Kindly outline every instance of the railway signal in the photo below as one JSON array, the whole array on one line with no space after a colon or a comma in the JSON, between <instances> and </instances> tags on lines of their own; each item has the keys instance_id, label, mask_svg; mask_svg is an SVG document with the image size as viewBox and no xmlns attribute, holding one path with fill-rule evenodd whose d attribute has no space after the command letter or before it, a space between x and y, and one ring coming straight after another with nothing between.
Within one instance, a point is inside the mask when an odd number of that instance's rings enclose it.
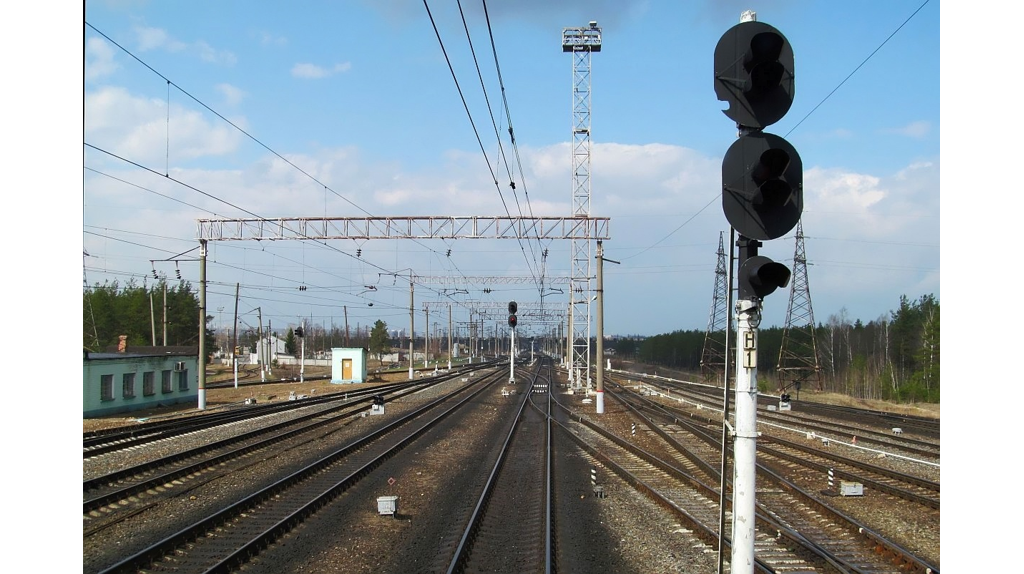
<instances>
[{"instance_id":1,"label":"railway signal","mask_svg":"<svg viewBox=\"0 0 1024 574\"><path fill-rule=\"evenodd\" d=\"M755 130L738 138L726 152L722 166L722 200L723 210L730 224L742 235L753 239L766 240L779 238L793 229L799 220L803 209L802 184L802 161L794 147L781 137Z\"/></svg>"},{"instance_id":2,"label":"railway signal","mask_svg":"<svg viewBox=\"0 0 1024 574\"><path fill-rule=\"evenodd\" d=\"M794 58L792 47L782 33L770 25L755 21L746 21L733 26L720 39L714 52L715 89L718 99L727 101L731 106L722 112L738 124L752 129L762 129L778 121L790 110L795 91Z\"/></svg>"},{"instance_id":3,"label":"railway signal","mask_svg":"<svg viewBox=\"0 0 1024 574\"><path fill-rule=\"evenodd\" d=\"M741 266L737 278L738 284L739 298L745 300L762 299L773 292L778 288L787 286L791 275L790 270L784 265L763 256L754 256L746 259Z\"/></svg>"},{"instance_id":4,"label":"railway signal","mask_svg":"<svg viewBox=\"0 0 1024 574\"><path fill-rule=\"evenodd\" d=\"M727 151L722 166L722 203L727 219L740 235L753 239L768 240L783 236L795 227L802 213L802 162L795 148L782 137L761 131L766 127L777 122L789 111L795 94L794 55L791 45L782 33L770 25L750 20L734 25L720 39L714 53L715 89L718 99L726 101L730 107L722 112L735 121L741 136Z\"/></svg>"},{"instance_id":5,"label":"railway signal","mask_svg":"<svg viewBox=\"0 0 1024 574\"><path fill-rule=\"evenodd\" d=\"M508 309L509 315L508 320L508 324L512 329L510 340L510 373L509 384L515 384L514 368L516 353L516 335L517 318L516 314L517 310L517 303L513 300L508 303Z\"/></svg>"},{"instance_id":6,"label":"railway signal","mask_svg":"<svg viewBox=\"0 0 1024 574\"><path fill-rule=\"evenodd\" d=\"M764 297L789 283L791 273L787 266L757 254L761 241L780 238L796 226L802 213L802 162L795 148L783 138L762 130L781 119L790 110L795 92L795 67L793 49L786 37L774 27L756 21L756 15L748 10L741 17L741 22L724 33L714 50L714 87L717 98L729 104L723 113L737 124L739 138L728 148L722 163L722 209L730 224L739 234L738 300L736 304L736 358L735 419L732 546L731 563L735 574L752 574L754 565L754 535L756 484L757 391L757 331L761 318L761 303Z\"/></svg>"}]
</instances>

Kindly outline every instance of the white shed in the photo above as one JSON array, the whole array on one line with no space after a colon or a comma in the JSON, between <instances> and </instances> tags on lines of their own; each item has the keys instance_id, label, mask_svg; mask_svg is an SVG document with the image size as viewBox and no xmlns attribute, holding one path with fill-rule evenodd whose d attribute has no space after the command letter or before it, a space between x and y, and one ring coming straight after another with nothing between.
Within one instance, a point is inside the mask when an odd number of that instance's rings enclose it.
<instances>
[{"instance_id":1,"label":"white shed","mask_svg":"<svg viewBox=\"0 0 1024 574\"><path fill-rule=\"evenodd\" d=\"M350 383L364 383L367 378L367 350L363 348L332 348L332 374L331 383L335 384Z\"/></svg>"}]
</instances>

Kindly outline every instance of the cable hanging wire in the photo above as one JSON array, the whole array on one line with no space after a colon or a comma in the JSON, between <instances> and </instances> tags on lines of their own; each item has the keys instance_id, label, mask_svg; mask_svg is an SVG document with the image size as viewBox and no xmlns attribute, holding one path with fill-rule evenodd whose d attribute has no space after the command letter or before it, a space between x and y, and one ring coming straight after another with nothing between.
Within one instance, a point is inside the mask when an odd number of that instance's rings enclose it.
<instances>
[{"instance_id":1,"label":"cable hanging wire","mask_svg":"<svg viewBox=\"0 0 1024 574\"><path fill-rule=\"evenodd\" d=\"M476 69L484 99L495 135L501 160L504 164L506 173L509 179L509 184L520 216L524 216L516 191L515 178L513 174L503 147L500 132L492 109L484 80L475 51L466 19L461 4L461 0L457 0L458 7L474 64ZM528 240L534 266L537 267L537 256L532 244ZM492 47L493 51L493 34L491 34ZM506 109L506 117L510 118ZM499 85L500 83L500 69L499 71Z\"/></svg>"},{"instance_id":2,"label":"cable hanging wire","mask_svg":"<svg viewBox=\"0 0 1024 574\"><path fill-rule=\"evenodd\" d=\"M495 173L491 166L486 150L477 127L471 113L463 91L458 80L449 56L442 40L435 21L426 0L422 0L425 8L454 82L460 98L468 118L491 177L506 213L510 217L512 217L505 200ZM530 262L529 258L526 258L526 262L532 276L536 278L536 274ZM525 258L525 249L523 248L521 239L518 239L520 246L523 251Z\"/></svg>"}]
</instances>

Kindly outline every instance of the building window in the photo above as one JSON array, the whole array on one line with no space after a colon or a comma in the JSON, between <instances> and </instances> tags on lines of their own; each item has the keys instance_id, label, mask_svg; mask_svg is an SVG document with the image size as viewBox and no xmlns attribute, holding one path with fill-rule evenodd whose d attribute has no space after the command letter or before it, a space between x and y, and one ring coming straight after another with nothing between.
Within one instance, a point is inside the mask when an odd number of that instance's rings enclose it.
<instances>
[{"instance_id":1,"label":"building window","mask_svg":"<svg viewBox=\"0 0 1024 574\"><path fill-rule=\"evenodd\" d=\"M189 387L188 386L188 373L187 369L182 371L178 372L178 391L187 391Z\"/></svg>"},{"instance_id":2,"label":"building window","mask_svg":"<svg viewBox=\"0 0 1024 574\"><path fill-rule=\"evenodd\" d=\"M135 373L124 373L123 376L123 397L127 399L128 398L135 398Z\"/></svg>"},{"instance_id":3,"label":"building window","mask_svg":"<svg viewBox=\"0 0 1024 574\"><path fill-rule=\"evenodd\" d=\"M162 394L170 393L173 391L172 384L171 370L162 370Z\"/></svg>"},{"instance_id":4,"label":"building window","mask_svg":"<svg viewBox=\"0 0 1024 574\"><path fill-rule=\"evenodd\" d=\"M155 378L155 373L151 371L143 372L143 392L144 396L151 396L155 394L155 388L154 384Z\"/></svg>"},{"instance_id":5,"label":"building window","mask_svg":"<svg viewBox=\"0 0 1024 574\"><path fill-rule=\"evenodd\" d=\"M110 401L114 400L113 391L113 374L108 374L106 375L101 375L101 401Z\"/></svg>"}]
</instances>

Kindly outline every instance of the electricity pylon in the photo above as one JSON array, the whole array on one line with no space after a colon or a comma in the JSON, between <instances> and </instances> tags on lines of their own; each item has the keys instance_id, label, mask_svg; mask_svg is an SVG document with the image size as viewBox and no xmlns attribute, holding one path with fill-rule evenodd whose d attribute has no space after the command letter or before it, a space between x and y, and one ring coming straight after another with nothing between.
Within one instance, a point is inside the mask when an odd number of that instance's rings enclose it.
<instances>
[{"instance_id":1,"label":"electricity pylon","mask_svg":"<svg viewBox=\"0 0 1024 574\"><path fill-rule=\"evenodd\" d=\"M799 391L805 382L814 381L818 391L823 391L820 365L817 353L815 334L815 325L807 275L807 265L802 220L796 226L796 244L790 298L777 368L777 374L780 391L792 388Z\"/></svg>"},{"instance_id":2,"label":"electricity pylon","mask_svg":"<svg viewBox=\"0 0 1024 574\"><path fill-rule=\"evenodd\" d=\"M725 383L720 380L725 371L726 357L732 358L726 349L728 312L727 305L728 285L726 255L724 249L724 235L720 231L720 237L715 275L715 284L712 303L701 361L701 370L706 383Z\"/></svg>"}]
</instances>

